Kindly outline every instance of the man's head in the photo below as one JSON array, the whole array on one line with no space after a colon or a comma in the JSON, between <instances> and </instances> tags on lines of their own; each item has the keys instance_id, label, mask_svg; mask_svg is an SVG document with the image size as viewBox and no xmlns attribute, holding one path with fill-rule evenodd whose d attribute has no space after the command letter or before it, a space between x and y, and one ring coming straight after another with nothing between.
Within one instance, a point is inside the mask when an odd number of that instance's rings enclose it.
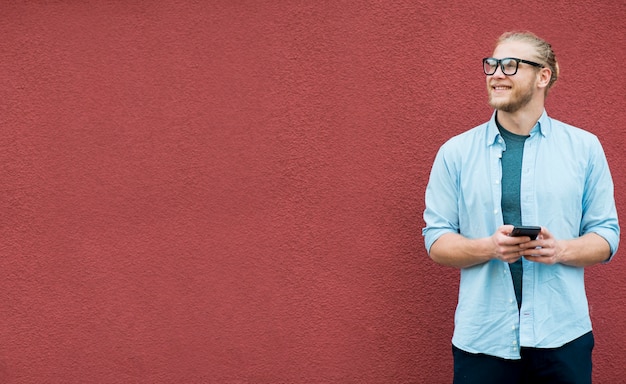
<instances>
[{"instance_id":1,"label":"man's head","mask_svg":"<svg viewBox=\"0 0 626 384\"><path fill-rule=\"evenodd\" d=\"M489 96L489 102L492 107L507 112L515 112L532 102L543 103L548 91L558 78L559 70L555 55L550 45L544 40L529 32L506 32L497 41L492 58L483 59L484 68Z\"/></svg>"},{"instance_id":2,"label":"man's head","mask_svg":"<svg viewBox=\"0 0 626 384\"><path fill-rule=\"evenodd\" d=\"M506 42L517 41L526 43L535 48L535 58L551 71L551 77L546 92L552 87L557 80L559 75L559 66L554 51L549 43L530 32L507 32L502 34L497 41L496 46Z\"/></svg>"}]
</instances>

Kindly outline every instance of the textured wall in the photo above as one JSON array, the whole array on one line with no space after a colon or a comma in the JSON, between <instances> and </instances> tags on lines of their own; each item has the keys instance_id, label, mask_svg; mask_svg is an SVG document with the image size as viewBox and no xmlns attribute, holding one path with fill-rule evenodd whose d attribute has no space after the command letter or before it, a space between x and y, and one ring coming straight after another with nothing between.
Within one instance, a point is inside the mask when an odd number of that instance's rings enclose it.
<instances>
[{"instance_id":1,"label":"textured wall","mask_svg":"<svg viewBox=\"0 0 626 384\"><path fill-rule=\"evenodd\" d=\"M424 187L435 152L445 138L489 119L480 60L491 52L493 40L506 29L530 29L552 41L561 62L563 75L547 102L550 115L599 134L614 172L619 212L625 211L624 94L626 90L624 1L602 1L589 8L584 1L492 3L409 1L85 1L16 2L3 0L0 7L0 383L447 383L451 377L450 341L458 272L432 264L425 253L421 236ZM617 383L626 376L624 259L619 254L612 264L589 268L587 279L597 342L595 361L596 383Z\"/></svg>"}]
</instances>

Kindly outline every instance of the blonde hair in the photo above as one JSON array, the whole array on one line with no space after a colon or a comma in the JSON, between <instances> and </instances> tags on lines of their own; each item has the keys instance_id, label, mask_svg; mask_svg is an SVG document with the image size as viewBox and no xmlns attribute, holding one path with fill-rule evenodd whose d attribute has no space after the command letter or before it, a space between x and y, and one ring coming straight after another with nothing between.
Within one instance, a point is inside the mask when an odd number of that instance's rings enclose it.
<instances>
[{"instance_id":1,"label":"blonde hair","mask_svg":"<svg viewBox=\"0 0 626 384\"><path fill-rule=\"evenodd\" d=\"M520 41L528 43L536 48L538 58L540 59L542 64L543 64L551 70L551 77L548 85L546 88L546 95L548 91L554 84L557 80L559 75L559 66L554 52L550 44L536 35L530 32L525 31L523 32L506 32L499 37L495 46L508 41Z\"/></svg>"}]
</instances>

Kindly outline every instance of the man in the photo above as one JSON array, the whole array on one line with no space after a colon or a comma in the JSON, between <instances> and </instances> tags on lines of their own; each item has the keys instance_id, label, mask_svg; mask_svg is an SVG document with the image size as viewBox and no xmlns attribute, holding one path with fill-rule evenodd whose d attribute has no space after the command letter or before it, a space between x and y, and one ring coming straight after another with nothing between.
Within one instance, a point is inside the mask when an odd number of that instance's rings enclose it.
<instances>
[{"instance_id":1,"label":"man","mask_svg":"<svg viewBox=\"0 0 626 384\"><path fill-rule=\"evenodd\" d=\"M609 261L616 252L619 241L619 228L613 193L613 183L603 149L595 135L548 117L543 105L550 88L558 78L559 68L554 52L547 42L529 32L508 32L499 37L492 57L483 60L490 106L495 109L490 121L452 138L441 147L435 159L426 193L425 226L423 233L430 258L443 265L460 268L461 276L453 339L454 383L591 383L591 354L594 343L584 284L584 267ZM514 226L541 226L538 238L510 236Z\"/></svg>"}]
</instances>

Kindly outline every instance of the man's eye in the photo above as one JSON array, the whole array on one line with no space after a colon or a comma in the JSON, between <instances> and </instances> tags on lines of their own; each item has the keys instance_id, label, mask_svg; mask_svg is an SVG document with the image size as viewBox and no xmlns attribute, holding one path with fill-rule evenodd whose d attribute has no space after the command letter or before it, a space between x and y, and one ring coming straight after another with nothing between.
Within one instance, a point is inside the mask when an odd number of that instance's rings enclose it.
<instances>
[{"instance_id":1,"label":"man's eye","mask_svg":"<svg viewBox=\"0 0 626 384\"><path fill-rule=\"evenodd\" d=\"M505 68L509 70L513 70L515 69L517 64L515 60L506 60L502 62L502 63Z\"/></svg>"}]
</instances>

